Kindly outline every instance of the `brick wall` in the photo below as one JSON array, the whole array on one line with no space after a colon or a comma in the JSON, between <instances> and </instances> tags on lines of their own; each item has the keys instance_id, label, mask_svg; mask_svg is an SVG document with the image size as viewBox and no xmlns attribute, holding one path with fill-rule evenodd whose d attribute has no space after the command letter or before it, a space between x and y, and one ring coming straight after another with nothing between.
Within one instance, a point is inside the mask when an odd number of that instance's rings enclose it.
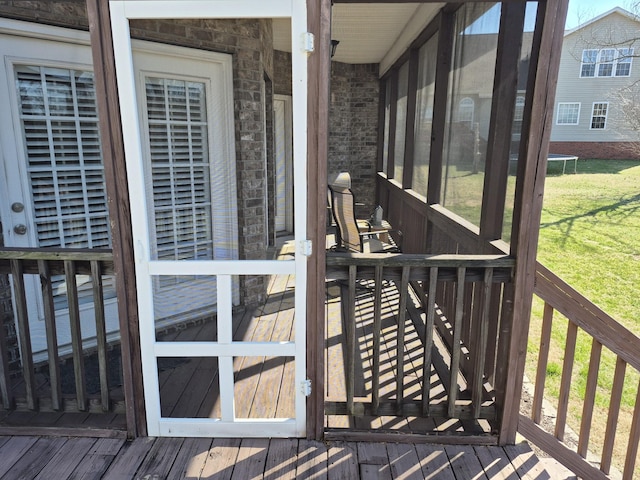
<instances>
[{"instance_id":1,"label":"brick wall","mask_svg":"<svg viewBox=\"0 0 640 480\"><path fill-rule=\"evenodd\" d=\"M549 152L560 154L575 155L583 159L640 159L640 143L634 142L551 142L549 148Z\"/></svg>"},{"instance_id":2,"label":"brick wall","mask_svg":"<svg viewBox=\"0 0 640 480\"><path fill-rule=\"evenodd\" d=\"M375 182L378 128L378 113L379 91L378 64L366 64L358 65L332 62L330 93L328 168L329 174L345 171L350 172L352 179L352 187L358 202L366 204L357 216L368 216L375 206ZM291 95L291 54L284 52L276 51L274 68L275 72L274 85L274 92L278 94Z\"/></svg>"},{"instance_id":3,"label":"brick wall","mask_svg":"<svg viewBox=\"0 0 640 480\"><path fill-rule=\"evenodd\" d=\"M360 217L369 215L375 206L375 179L377 150L379 85L377 64L362 64L356 65L332 62L329 127L330 131L328 173L334 173L345 171L351 172L352 186L357 201L366 205L357 213Z\"/></svg>"},{"instance_id":4,"label":"brick wall","mask_svg":"<svg viewBox=\"0 0 640 480\"><path fill-rule=\"evenodd\" d=\"M57 0L53 1L39 0L0 0L0 16L4 17L30 21L65 27L78 28L88 31L88 25L85 0Z\"/></svg>"}]
</instances>

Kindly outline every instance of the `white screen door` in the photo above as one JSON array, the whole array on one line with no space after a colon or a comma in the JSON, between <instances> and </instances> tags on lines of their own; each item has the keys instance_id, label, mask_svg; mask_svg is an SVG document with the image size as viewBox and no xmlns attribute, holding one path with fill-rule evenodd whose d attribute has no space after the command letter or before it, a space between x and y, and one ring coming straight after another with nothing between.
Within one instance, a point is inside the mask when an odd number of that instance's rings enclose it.
<instances>
[{"instance_id":1,"label":"white screen door","mask_svg":"<svg viewBox=\"0 0 640 480\"><path fill-rule=\"evenodd\" d=\"M238 211L213 197L220 188L227 192L226 198L234 198L235 163L231 65L229 61L201 58L213 68L201 72L179 63L168 65L151 58L148 64L141 63L141 57L133 56L128 20L162 18L292 18L293 109L294 129L294 158L301 160L295 169L295 183L306 185L306 53L302 51L306 20L305 0L206 0L185 1L113 0L110 5L132 215L146 408L149 436L185 436L292 437L305 435L306 373L305 355L306 271L306 187L295 189L295 252L290 260L242 260L233 255ZM281 275L295 277L295 284L283 287L294 292L292 338L254 341L247 336L239 338L233 310L237 278L248 284L255 278ZM292 407L287 414L240 415L237 406L243 401L244 390L238 387L244 376L254 375L252 368L236 369L239 358L249 367L260 364L260 372L271 372L264 365L295 364L288 393ZM161 337L157 323L164 317L177 321L190 316L193 310L202 317L212 313L216 321L202 324L201 332L212 327L210 334L187 338L186 330ZM172 372L186 365L195 365L187 378L173 378L169 393L164 389ZM185 391L196 407L193 411L175 406ZM211 385L217 399L196 397L198 388L207 396Z\"/></svg>"}]
</instances>

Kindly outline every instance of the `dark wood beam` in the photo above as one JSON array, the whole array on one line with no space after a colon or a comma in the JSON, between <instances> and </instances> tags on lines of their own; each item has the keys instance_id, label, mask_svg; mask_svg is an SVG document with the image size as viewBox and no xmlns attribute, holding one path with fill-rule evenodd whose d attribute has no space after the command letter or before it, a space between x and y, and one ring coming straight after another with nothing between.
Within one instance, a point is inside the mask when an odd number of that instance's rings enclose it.
<instances>
[{"instance_id":1,"label":"dark wood beam","mask_svg":"<svg viewBox=\"0 0 640 480\"><path fill-rule=\"evenodd\" d=\"M419 50L411 49L409 57L408 85L405 136L404 161L402 184L403 188L407 189L412 188L412 180L414 164L415 132L415 125L416 103L418 76Z\"/></svg>"},{"instance_id":2,"label":"dark wood beam","mask_svg":"<svg viewBox=\"0 0 640 480\"><path fill-rule=\"evenodd\" d=\"M308 195L307 218L307 238L313 240L313 253L309 259L307 275L307 377L312 381L312 392L307 402L307 438L321 440L324 434L324 380L325 298L324 293L325 269L327 164L328 154L329 122L330 47L331 33L331 0L307 0L307 14L308 30L313 33L316 39L316 50L310 55L308 63L307 186Z\"/></svg>"},{"instance_id":3,"label":"dark wood beam","mask_svg":"<svg viewBox=\"0 0 640 480\"><path fill-rule=\"evenodd\" d=\"M505 355L501 374L506 380L505 389L502 393L499 407L502 412L502 419L499 434L501 444L514 444L518 426L520 401L526 356L532 297L536 273L537 246L547 162L548 147L552 126L552 115L568 4L568 0L548 0L539 4L537 21L531 57L530 73L524 113L521 146L517 176L513 226L511 240L511 255L517 258L512 295L507 299L513 306L511 326L509 348Z\"/></svg>"},{"instance_id":4,"label":"dark wood beam","mask_svg":"<svg viewBox=\"0 0 640 480\"><path fill-rule=\"evenodd\" d=\"M454 21L454 13L441 11L439 18L439 24L435 80L433 110L429 164L426 201L427 205L434 205L440 203L441 194L444 140L449 77L451 68L454 33L453 25ZM432 253L434 246L434 225L430 219L427 224L427 232L425 242L427 251Z\"/></svg>"},{"instance_id":5,"label":"dark wood beam","mask_svg":"<svg viewBox=\"0 0 640 480\"><path fill-rule=\"evenodd\" d=\"M520 62L526 5L527 4L506 4L502 6L497 48L490 126L488 136L480 227L480 238L490 241L501 238L504 218L506 193L509 167L511 139L518 79L518 67Z\"/></svg>"},{"instance_id":6,"label":"dark wood beam","mask_svg":"<svg viewBox=\"0 0 640 480\"><path fill-rule=\"evenodd\" d=\"M129 437L146 436L147 431L142 379L142 368L140 352L136 285L129 197L120 112L108 1L103 0L87 0L87 6L98 108L103 159L113 245L113 259L115 272L121 342L123 377L123 387L125 396L127 427Z\"/></svg>"},{"instance_id":7,"label":"dark wood beam","mask_svg":"<svg viewBox=\"0 0 640 480\"><path fill-rule=\"evenodd\" d=\"M387 148L387 165L386 174L388 179L394 178L395 160L396 125L397 123L397 104L398 92L399 70L394 68L388 80L390 86L389 101L389 126Z\"/></svg>"}]
</instances>

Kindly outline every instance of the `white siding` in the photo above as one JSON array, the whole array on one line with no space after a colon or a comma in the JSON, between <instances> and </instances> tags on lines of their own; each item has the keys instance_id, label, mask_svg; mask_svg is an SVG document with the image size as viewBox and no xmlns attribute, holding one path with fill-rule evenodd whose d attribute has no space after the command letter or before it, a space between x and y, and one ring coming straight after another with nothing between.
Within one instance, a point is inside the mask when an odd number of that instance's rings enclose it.
<instances>
[{"instance_id":1,"label":"white siding","mask_svg":"<svg viewBox=\"0 0 640 480\"><path fill-rule=\"evenodd\" d=\"M593 49L606 48L614 42L623 42L640 36L640 23L615 12L565 36L560 66L553 116L554 117L551 141L604 142L639 141L640 137L637 133L624 128L613 93L624 87L640 80L640 58L633 58L629 77L580 77L582 49ZM581 103L578 125L557 125L558 103ZM590 129L593 102L609 102L609 108L605 130ZM635 49L635 55L640 55L640 41L621 43L620 48L631 46Z\"/></svg>"}]
</instances>

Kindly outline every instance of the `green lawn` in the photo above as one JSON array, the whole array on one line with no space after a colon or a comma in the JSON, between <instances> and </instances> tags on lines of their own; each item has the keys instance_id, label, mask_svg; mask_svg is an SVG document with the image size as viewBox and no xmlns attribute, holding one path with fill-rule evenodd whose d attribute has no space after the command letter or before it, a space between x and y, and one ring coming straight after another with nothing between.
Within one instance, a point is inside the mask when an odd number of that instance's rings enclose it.
<instances>
[{"instance_id":1,"label":"green lawn","mask_svg":"<svg viewBox=\"0 0 640 480\"><path fill-rule=\"evenodd\" d=\"M538 251L538 260L631 331L640 337L640 161L580 160L578 164L578 174L568 173L562 176L562 165L550 164L547 175ZM601 363L590 449L597 452L603 436L615 363L614 356L605 349ZM573 374L569 424L576 432L579 428L582 404L579 398L584 393L592 339L582 332L578 338ZM557 398L562 367L563 351L567 322L556 312L554 322L545 394L548 398ZM615 451L618 467L626 447L626 439L638 387L638 374L628 370L623 397L623 407ZM527 375L533 379L539 346L538 339L542 315L542 302L535 298L533 308L530 340L528 348Z\"/></svg>"},{"instance_id":2,"label":"green lawn","mask_svg":"<svg viewBox=\"0 0 640 480\"><path fill-rule=\"evenodd\" d=\"M640 296L638 290L640 283L640 161L591 160L579 160L578 174L553 174L561 164L550 165L546 182L538 251L538 260L631 330L640 336Z\"/></svg>"}]
</instances>

